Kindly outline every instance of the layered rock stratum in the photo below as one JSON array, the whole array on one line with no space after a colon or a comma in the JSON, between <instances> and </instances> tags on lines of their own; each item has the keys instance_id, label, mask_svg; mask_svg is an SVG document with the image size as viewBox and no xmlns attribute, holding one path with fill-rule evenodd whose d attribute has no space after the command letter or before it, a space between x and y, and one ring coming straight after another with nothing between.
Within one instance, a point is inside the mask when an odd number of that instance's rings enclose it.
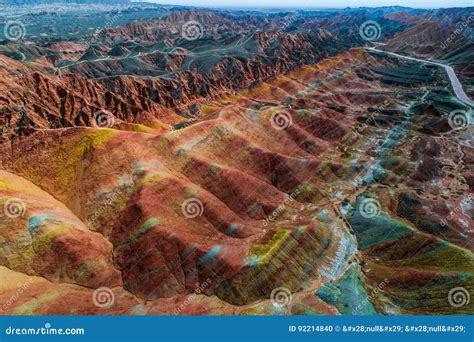
<instances>
[{"instance_id":1,"label":"layered rock stratum","mask_svg":"<svg viewBox=\"0 0 474 342\"><path fill-rule=\"evenodd\" d=\"M66 42L14 42L3 47L0 63L2 141L0 147L0 259L0 309L2 314L353 314L473 314L473 301L453 302L453 290L474 293L473 159L472 124L453 120L453 114L471 115L473 109L456 97L444 69L364 49L358 28L363 18L358 11L299 17L193 11L177 11L164 18L134 22L102 31L99 44L90 44L90 37ZM382 49L428 57L430 51L399 46L402 39L418 47L416 35L437 31L440 20L429 21L423 13L382 12L379 21L388 37ZM171 23L203 22L208 32L195 40L184 39ZM463 40L458 60L472 61Z\"/></svg>"}]
</instances>

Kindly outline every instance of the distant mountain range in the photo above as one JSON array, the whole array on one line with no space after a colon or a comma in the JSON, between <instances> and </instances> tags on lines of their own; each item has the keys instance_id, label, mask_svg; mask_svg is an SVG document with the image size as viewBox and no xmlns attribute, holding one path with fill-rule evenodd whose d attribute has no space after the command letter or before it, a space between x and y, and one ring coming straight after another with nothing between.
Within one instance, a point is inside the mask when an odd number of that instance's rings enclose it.
<instances>
[{"instance_id":1,"label":"distant mountain range","mask_svg":"<svg viewBox=\"0 0 474 342\"><path fill-rule=\"evenodd\" d=\"M64 3L75 3L79 4L94 3L104 3L108 4L125 3L129 3L132 1L128 0L0 0L0 4L12 4L16 5L35 4L41 4Z\"/></svg>"}]
</instances>

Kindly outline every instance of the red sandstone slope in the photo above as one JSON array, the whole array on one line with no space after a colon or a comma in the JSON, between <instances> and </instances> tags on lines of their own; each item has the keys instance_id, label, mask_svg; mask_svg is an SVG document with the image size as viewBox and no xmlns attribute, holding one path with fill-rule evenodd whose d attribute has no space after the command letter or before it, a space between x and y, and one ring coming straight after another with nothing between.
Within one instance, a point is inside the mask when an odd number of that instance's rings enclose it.
<instances>
[{"instance_id":1,"label":"red sandstone slope","mask_svg":"<svg viewBox=\"0 0 474 342\"><path fill-rule=\"evenodd\" d=\"M101 110L113 112L117 121L139 122L147 124L152 127L160 127L160 117L165 121L177 120L171 111L143 98L136 100L126 99L109 91L99 84L78 75L70 75L64 76L50 75L40 71L35 71L20 63L0 55L0 72L3 76L0 80L2 95L0 102L2 106L2 124L8 129L24 131L23 133L30 133L32 128L48 128L69 127L75 125L93 125L94 114ZM19 122L21 107L25 109L26 114L23 122Z\"/></svg>"},{"instance_id":2,"label":"red sandstone slope","mask_svg":"<svg viewBox=\"0 0 474 342\"><path fill-rule=\"evenodd\" d=\"M460 136L438 144L432 159L423 159L440 132L418 133L427 121L437 119L438 112L426 110L424 101L410 124L405 144L393 146L393 159L385 160L380 151L405 111L424 93L410 87L385 83L375 70L400 67L389 60L375 58L361 50L352 50L312 66L306 66L203 108L201 120L183 129L165 133L79 127L39 131L1 146L0 167L9 172L0 180L1 200L14 197L24 200L25 210L16 230L5 237L13 246L18 240L17 231L29 239L38 239L47 246L66 246L56 249L69 273L57 275L49 272L57 262L56 255L26 254L39 268L28 270L16 267L15 258L6 253L0 257L9 263L0 272L13 279L2 286L1 296L7 296L16 290L12 280L34 283L20 300L6 309L8 313L120 314L189 313L271 313L275 307L268 298L276 287L283 286L293 293L295 304L291 312L338 313L344 309L323 302L315 293L325 283L338 280L351 264L368 263L362 270L364 286L369 290L382 276L390 279L390 290L372 299L380 312L389 313L394 307L402 313L418 313L430 310L438 304L423 305L421 299L414 299L415 308L392 304L395 295L407 295L406 287L419 289L428 273L438 287L448 275L458 285L457 272L470 273L473 257L463 244L463 236L473 236L463 229L461 217L454 218L442 232L430 230L432 222L421 215L414 216L399 202L404 198L421 203L407 208L414 211L429 205L433 212L429 219L445 213L445 208L429 198L439 196L438 182L464 193L463 168L451 170L456 177L443 177L435 172L426 174L422 164L432 165L431 169L442 170L437 158L451 164L458 155L452 153ZM386 176L372 186L383 204L383 211L407 225L408 235L380 242L391 246L387 253L376 245L358 252L354 230L341 211L342 203L352 203L362 193L372 189L360 180L372 174L379 161L384 163ZM459 258L449 267L439 267L444 259L432 259L425 249L416 250L421 256L392 264L392 255L428 236L432 245ZM77 285L109 287L115 301L103 309L93 301L95 291ZM30 182L42 189L33 198L20 186L5 186L4 178L15 184ZM363 117L375 107L382 108L375 123ZM443 80L439 77L424 84L437 89ZM187 305L185 300L198 290L197 300ZM55 213L45 204L61 201ZM9 225L11 217L0 217L1 227ZM72 242L89 252L79 256ZM67 220L71 222L69 229L58 229ZM452 312L449 307L438 306L439 312ZM448 197L443 203L454 204L458 199ZM414 186L427 195L413 195ZM96 270L108 274L107 279L101 279ZM119 270L123 286L115 281ZM31 303L38 295L43 299L35 305ZM35 226L34 235L26 227ZM72 304L66 307L59 305L64 301ZM111 248L113 261L108 260Z\"/></svg>"},{"instance_id":3,"label":"red sandstone slope","mask_svg":"<svg viewBox=\"0 0 474 342\"><path fill-rule=\"evenodd\" d=\"M39 132L14 144L13 148L31 151L19 159L11 159L17 152L2 154L2 166L28 178L59 199L93 231L99 232L114 245L114 264L121 270L124 288L143 299L152 300L190 293L206 279L213 279L205 291L210 294L219 292L223 282L236 277L248 278L255 272L249 244L281 244L281 255L277 257L288 266L271 270L265 261L263 272L267 274L245 290L236 288L228 292L226 299L230 302L246 304L267 294L282 273L292 286L298 286L293 272L301 273L300 261L286 258L296 252L306 259L312 252L334 253L340 237L318 222L307 219L306 203L318 195L317 188L322 179L313 170L323 169L325 179L337 178L327 165L322 165L318 157L333 140L341 138L351 121L337 123L333 118L340 114L328 108L320 118L321 128L303 118L299 118L296 111L273 106L263 110L259 121L254 123L245 117L244 102L217 109L218 115L180 131L162 136L113 130L74 128ZM297 188L295 199L288 204L283 214L285 225L277 230L266 228L263 221ZM271 125L272 113L284 110L295 119L288 131L280 131ZM203 214L192 219L182 215L182 204L191 197L202 203ZM299 87L299 82L289 79L280 89L291 89L290 84ZM323 247L321 240L331 238L331 245ZM41 164L44 168L28 167ZM225 151L236 151L232 155Z\"/></svg>"},{"instance_id":4,"label":"red sandstone slope","mask_svg":"<svg viewBox=\"0 0 474 342\"><path fill-rule=\"evenodd\" d=\"M174 12L168 17L134 22L121 27L103 29L97 37L84 37L72 42L57 42L43 45L38 42L23 44L12 42L3 47L5 53L12 56L19 55L23 61L21 65L5 56L1 57L0 86L3 92L0 102L6 117L2 119L8 132L18 135L31 134L33 128L53 128L77 126L93 126L95 114L100 110L112 113L115 122L139 123L158 130L187 121L199 114L199 108L210 100L233 94L239 90L293 69L295 66L313 63L355 44L360 37L335 31L331 32L324 28L307 31L304 24L302 33L275 32L272 28L279 19L263 21L256 15L235 15L215 12L190 10ZM182 37L182 25L191 20L201 23L203 31L201 39L189 40ZM326 20L314 18L304 20L305 24L320 24L332 29L332 25ZM355 25L353 17L343 19L345 25Z\"/></svg>"}]
</instances>

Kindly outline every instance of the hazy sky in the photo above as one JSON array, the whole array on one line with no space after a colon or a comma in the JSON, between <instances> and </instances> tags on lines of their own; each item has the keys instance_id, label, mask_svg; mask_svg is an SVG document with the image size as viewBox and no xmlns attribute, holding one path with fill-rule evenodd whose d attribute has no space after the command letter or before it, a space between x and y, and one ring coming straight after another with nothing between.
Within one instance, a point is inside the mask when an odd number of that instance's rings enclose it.
<instances>
[{"instance_id":1,"label":"hazy sky","mask_svg":"<svg viewBox=\"0 0 474 342\"><path fill-rule=\"evenodd\" d=\"M415 8L428 8L451 7L461 7L474 6L474 0L161 0L148 0L151 1L166 4L188 5L208 7L215 6L246 7L298 7L323 7L327 8L344 7L359 7L368 6L372 7L397 5Z\"/></svg>"}]
</instances>

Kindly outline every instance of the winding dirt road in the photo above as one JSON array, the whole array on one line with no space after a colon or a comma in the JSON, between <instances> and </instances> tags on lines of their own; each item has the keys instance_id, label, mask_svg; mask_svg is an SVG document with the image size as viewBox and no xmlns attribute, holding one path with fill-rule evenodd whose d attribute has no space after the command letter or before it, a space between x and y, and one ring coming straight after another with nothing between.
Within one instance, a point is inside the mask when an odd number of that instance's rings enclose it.
<instances>
[{"instance_id":1,"label":"winding dirt road","mask_svg":"<svg viewBox=\"0 0 474 342\"><path fill-rule=\"evenodd\" d=\"M405 59L415 61L422 63L440 66L446 70L455 94L458 99L469 106L474 107L474 101L470 99L464 91L461 83L456 75L454 70L451 66L444 64L416 58L408 56L406 56L391 52L377 49L372 47L367 47L366 50L380 52L378 53L383 53Z\"/></svg>"}]
</instances>

